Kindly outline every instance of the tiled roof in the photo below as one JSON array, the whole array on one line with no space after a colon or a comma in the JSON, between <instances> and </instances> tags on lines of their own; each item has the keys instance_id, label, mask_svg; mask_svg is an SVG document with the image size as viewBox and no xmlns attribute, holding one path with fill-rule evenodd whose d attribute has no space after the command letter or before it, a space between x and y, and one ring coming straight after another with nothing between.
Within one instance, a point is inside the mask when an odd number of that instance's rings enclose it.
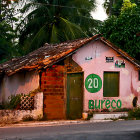
<instances>
[{"instance_id":1,"label":"tiled roof","mask_svg":"<svg viewBox=\"0 0 140 140\"><path fill-rule=\"evenodd\" d=\"M101 37L100 40L108 46L110 47L123 57L135 65L136 65L136 68L137 66L140 70L140 62L134 58L132 57L128 54L119 48L109 41L103 37Z\"/></svg>"},{"instance_id":2,"label":"tiled roof","mask_svg":"<svg viewBox=\"0 0 140 140\"><path fill-rule=\"evenodd\" d=\"M23 57L13 59L2 64L0 64L0 74L4 73L8 75L11 75L21 70L29 70L45 68L61 60L72 53L79 48L85 44L86 44L91 41L98 38L101 35L95 35L95 36L88 38L80 39L69 41L63 43L57 44L47 44L47 43L42 47L30 53L25 56L21 56Z\"/></svg>"},{"instance_id":3,"label":"tiled roof","mask_svg":"<svg viewBox=\"0 0 140 140\"><path fill-rule=\"evenodd\" d=\"M0 74L6 74L10 76L11 75L19 71L24 70L29 70L45 68L50 66L60 61L66 57L71 55L72 54L84 45L90 42L91 41L99 39L104 43L110 47L117 52L126 59L132 63L139 69L140 69L140 63L136 60L120 49L104 38L99 35L95 35L95 36L89 38L79 39L58 44L47 44L47 43L42 47L26 55L19 58L15 58L2 64L0 64Z\"/></svg>"}]
</instances>

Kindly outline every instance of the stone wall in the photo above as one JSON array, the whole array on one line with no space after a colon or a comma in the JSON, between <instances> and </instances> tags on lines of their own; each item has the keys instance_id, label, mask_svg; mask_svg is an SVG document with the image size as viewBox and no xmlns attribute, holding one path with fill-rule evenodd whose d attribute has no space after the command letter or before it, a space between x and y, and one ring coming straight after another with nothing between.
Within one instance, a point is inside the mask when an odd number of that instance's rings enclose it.
<instances>
[{"instance_id":1,"label":"stone wall","mask_svg":"<svg viewBox=\"0 0 140 140\"><path fill-rule=\"evenodd\" d=\"M43 117L43 92L39 92L41 93L37 93L34 97L34 110L0 110L0 122L5 121L21 121L24 117L29 116L34 117L32 118L37 119L39 117Z\"/></svg>"}]
</instances>

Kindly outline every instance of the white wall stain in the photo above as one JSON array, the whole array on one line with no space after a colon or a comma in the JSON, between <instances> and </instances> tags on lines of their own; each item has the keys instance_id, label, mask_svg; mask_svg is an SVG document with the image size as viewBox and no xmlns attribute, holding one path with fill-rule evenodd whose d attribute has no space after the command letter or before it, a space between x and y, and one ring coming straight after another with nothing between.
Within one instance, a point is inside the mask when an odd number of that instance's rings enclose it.
<instances>
[{"instance_id":1,"label":"white wall stain","mask_svg":"<svg viewBox=\"0 0 140 140\"><path fill-rule=\"evenodd\" d=\"M137 89L137 92L140 93L140 85Z\"/></svg>"},{"instance_id":2,"label":"white wall stain","mask_svg":"<svg viewBox=\"0 0 140 140\"><path fill-rule=\"evenodd\" d=\"M112 67L108 68L113 70L114 68L114 66L110 66Z\"/></svg>"},{"instance_id":3,"label":"white wall stain","mask_svg":"<svg viewBox=\"0 0 140 140\"><path fill-rule=\"evenodd\" d=\"M122 67L122 73L126 75L129 75L129 71L127 69L123 69Z\"/></svg>"}]
</instances>

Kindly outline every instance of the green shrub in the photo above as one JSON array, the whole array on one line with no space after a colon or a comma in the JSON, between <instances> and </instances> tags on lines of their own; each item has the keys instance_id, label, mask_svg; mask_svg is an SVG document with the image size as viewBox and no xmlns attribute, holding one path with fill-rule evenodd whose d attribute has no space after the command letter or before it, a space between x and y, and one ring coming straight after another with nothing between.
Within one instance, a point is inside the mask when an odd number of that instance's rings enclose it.
<instances>
[{"instance_id":1,"label":"green shrub","mask_svg":"<svg viewBox=\"0 0 140 140\"><path fill-rule=\"evenodd\" d=\"M128 118L132 118L133 120L133 118L140 119L140 107L136 107L138 108L134 108L134 109L129 111L128 114Z\"/></svg>"},{"instance_id":2,"label":"green shrub","mask_svg":"<svg viewBox=\"0 0 140 140\"><path fill-rule=\"evenodd\" d=\"M10 102L9 100L9 106L10 104L9 109L16 109L18 105L19 105L21 100L21 96L23 96L23 94L19 94L15 95L11 95L9 98Z\"/></svg>"},{"instance_id":3,"label":"green shrub","mask_svg":"<svg viewBox=\"0 0 140 140\"><path fill-rule=\"evenodd\" d=\"M112 111L115 112L127 112L133 109L129 108L119 108Z\"/></svg>"},{"instance_id":4,"label":"green shrub","mask_svg":"<svg viewBox=\"0 0 140 140\"><path fill-rule=\"evenodd\" d=\"M110 112L110 110L108 109L102 109L101 112Z\"/></svg>"},{"instance_id":5,"label":"green shrub","mask_svg":"<svg viewBox=\"0 0 140 140\"><path fill-rule=\"evenodd\" d=\"M129 120L127 119L129 119L128 116L122 115L124 116L120 116L119 119Z\"/></svg>"},{"instance_id":6,"label":"green shrub","mask_svg":"<svg viewBox=\"0 0 140 140\"><path fill-rule=\"evenodd\" d=\"M90 120L91 117L92 119L94 112L93 110L90 110L87 112L88 114L87 120Z\"/></svg>"},{"instance_id":7,"label":"green shrub","mask_svg":"<svg viewBox=\"0 0 140 140\"><path fill-rule=\"evenodd\" d=\"M6 101L0 105L0 109L16 109L18 105L19 105L21 100L21 96L23 96L23 94L19 94L15 95L12 95L8 97L8 101Z\"/></svg>"}]
</instances>

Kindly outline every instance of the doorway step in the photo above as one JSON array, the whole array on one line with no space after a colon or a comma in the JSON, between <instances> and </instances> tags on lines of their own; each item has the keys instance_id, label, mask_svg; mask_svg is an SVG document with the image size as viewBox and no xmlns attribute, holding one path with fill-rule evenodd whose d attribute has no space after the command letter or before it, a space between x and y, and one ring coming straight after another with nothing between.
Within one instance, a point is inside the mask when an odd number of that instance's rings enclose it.
<instances>
[{"instance_id":1,"label":"doorway step","mask_svg":"<svg viewBox=\"0 0 140 140\"><path fill-rule=\"evenodd\" d=\"M93 117L89 120L102 120L113 119L117 119L125 117L128 117L128 112L113 112L107 113L109 112L105 112L103 113L99 113L93 114Z\"/></svg>"}]
</instances>

